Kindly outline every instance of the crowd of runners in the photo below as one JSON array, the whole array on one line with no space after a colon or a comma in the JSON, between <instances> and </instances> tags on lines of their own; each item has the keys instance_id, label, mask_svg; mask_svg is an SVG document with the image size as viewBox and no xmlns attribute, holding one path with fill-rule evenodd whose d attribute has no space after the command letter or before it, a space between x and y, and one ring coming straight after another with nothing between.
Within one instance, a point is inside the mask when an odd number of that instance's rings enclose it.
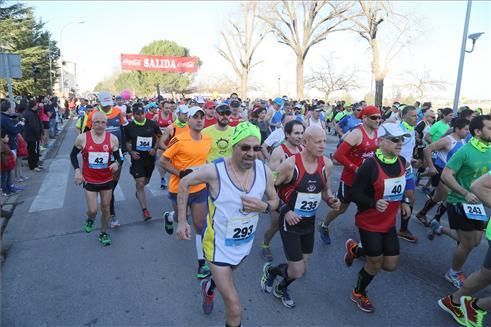
<instances>
[{"instance_id":1,"label":"crowd of runners","mask_svg":"<svg viewBox=\"0 0 491 327\"><path fill-rule=\"evenodd\" d=\"M483 320L491 306L491 298L476 298L475 293L491 284L491 253L489 249L480 270L465 278L463 269L470 252L480 244L483 230L491 243L491 225L486 229L488 218L485 207L489 208L491 201L491 117L476 110L461 108L457 117L450 108L433 110L430 103L407 105L394 103L392 107L380 109L363 101L350 105L340 102L333 106L320 101L291 101L285 97L266 101L242 101L235 93L222 101L200 97L178 101L143 99L126 100L101 91L96 103L81 105L76 126L79 132L70 156L75 172L75 182L85 188L88 209L84 228L87 233L92 232L99 205L102 213L99 241L104 245L111 245L109 227L117 228L120 224L114 203L114 193L124 162L129 161L129 170L135 181L136 198L141 208L143 222L153 218L147 207L145 189L156 166L160 175L160 185L169 198L173 208L161 208L166 233L180 240L191 240L193 233L196 246L197 278L201 279L202 307L205 314L212 313L216 290L220 293L226 308L226 326L241 326L242 313L239 297L234 281L234 272L251 252L260 214L270 215L270 225L262 237L260 254L266 262L262 268L258 267L258 284L265 293L272 293L286 308L294 308L294 282L304 275L314 248L316 228L323 243L330 245L336 218L345 213L352 201L357 207L354 228L359 229L359 239L346 239L345 265L351 266L356 259L364 259L364 265L353 279L354 287L348 295L360 310L369 313L375 310L366 290L375 276L382 270L393 272L399 266L400 239L416 244L418 240L408 227L412 215L428 229L428 239L445 234L457 241L445 277L458 291L437 301L461 326L483 326ZM280 235L286 262L274 264L270 244L275 234ZM337 193L329 188L333 165L343 166ZM327 135L338 135L337 151L326 156ZM316 227L316 216L322 201L331 209ZM415 204L415 191L420 187L426 191L428 200L423 204ZM429 217L427 213L438 205L435 217ZM448 216L448 224L441 222L445 211ZM374 290L374 297L383 296ZM82 165L77 157L81 151Z\"/></svg>"}]
</instances>

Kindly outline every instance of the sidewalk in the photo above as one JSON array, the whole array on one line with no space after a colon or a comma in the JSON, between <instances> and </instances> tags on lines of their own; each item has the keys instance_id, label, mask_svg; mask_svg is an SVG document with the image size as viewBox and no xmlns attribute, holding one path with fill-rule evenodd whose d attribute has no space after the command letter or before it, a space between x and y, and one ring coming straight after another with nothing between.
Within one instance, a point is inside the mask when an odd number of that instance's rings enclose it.
<instances>
[{"instance_id":1,"label":"sidewalk","mask_svg":"<svg viewBox=\"0 0 491 327\"><path fill-rule=\"evenodd\" d=\"M22 201L22 190L21 192L8 196L0 196L0 206L1 210L0 219L0 238L1 238L10 218L12 217L14 211L17 204ZM59 126L60 133L53 139L49 139L47 147L40 153L40 163L47 159L56 148L58 144L62 141L66 134L67 129L70 125L72 119L67 119L63 121ZM25 170L27 166L27 161L22 160L22 166ZM2 251L1 260L3 261L4 250L2 247Z\"/></svg>"}]
</instances>

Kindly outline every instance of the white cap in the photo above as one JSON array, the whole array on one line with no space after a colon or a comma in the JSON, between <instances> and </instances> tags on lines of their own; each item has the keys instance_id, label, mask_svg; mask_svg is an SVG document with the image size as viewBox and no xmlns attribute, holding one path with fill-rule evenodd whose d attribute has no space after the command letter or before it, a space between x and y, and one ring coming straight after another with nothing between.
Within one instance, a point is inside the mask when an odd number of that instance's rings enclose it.
<instances>
[{"instance_id":1,"label":"white cap","mask_svg":"<svg viewBox=\"0 0 491 327\"><path fill-rule=\"evenodd\" d=\"M109 92L105 91L103 91L98 94L98 99L102 107L111 106L115 105L114 104L112 97L112 96Z\"/></svg>"},{"instance_id":2,"label":"white cap","mask_svg":"<svg viewBox=\"0 0 491 327\"><path fill-rule=\"evenodd\" d=\"M179 113L187 114L189 110L189 107L186 105L180 105L179 107L178 105L176 112Z\"/></svg>"},{"instance_id":3,"label":"white cap","mask_svg":"<svg viewBox=\"0 0 491 327\"><path fill-rule=\"evenodd\" d=\"M202 97L204 96L197 96L195 100L196 102L200 104L204 104L205 102L204 98Z\"/></svg>"},{"instance_id":4,"label":"white cap","mask_svg":"<svg viewBox=\"0 0 491 327\"><path fill-rule=\"evenodd\" d=\"M410 137L411 135L403 130L399 124L395 123L385 123L381 125L380 125L378 129L378 137L398 137L402 136L406 137Z\"/></svg>"},{"instance_id":5,"label":"white cap","mask_svg":"<svg viewBox=\"0 0 491 327\"><path fill-rule=\"evenodd\" d=\"M195 113L202 112L204 114L203 108L202 110L201 108L197 106L194 106L190 108L188 112L188 117L190 118L197 114Z\"/></svg>"}]
</instances>

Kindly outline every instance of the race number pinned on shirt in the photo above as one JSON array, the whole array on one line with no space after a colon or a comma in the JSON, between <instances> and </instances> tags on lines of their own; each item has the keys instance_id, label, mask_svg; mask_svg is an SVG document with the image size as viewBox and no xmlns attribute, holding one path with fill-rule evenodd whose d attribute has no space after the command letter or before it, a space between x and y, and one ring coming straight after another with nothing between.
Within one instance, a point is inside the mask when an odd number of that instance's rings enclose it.
<instances>
[{"instance_id":1,"label":"race number pinned on shirt","mask_svg":"<svg viewBox=\"0 0 491 327\"><path fill-rule=\"evenodd\" d=\"M227 225L225 241L225 246L237 246L242 245L249 242L253 240L257 225L258 221L258 214L251 214L251 215L239 217L233 217L228 221Z\"/></svg>"},{"instance_id":2,"label":"race number pinned on shirt","mask_svg":"<svg viewBox=\"0 0 491 327\"><path fill-rule=\"evenodd\" d=\"M406 180L405 176L400 176L402 177L393 178L389 178L384 180L384 190L383 199L390 202L401 201L403 198L405 188L406 184Z\"/></svg>"},{"instance_id":3,"label":"race number pinned on shirt","mask_svg":"<svg viewBox=\"0 0 491 327\"><path fill-rule=\"evenodd\" d=\"M294 212L301 217L311 217L315 216L317 210L320 204L321 200L321 193L308 193L298 192L294 208Z\"/></svg>"},{"instance_id":4,"label":"race number pinned on shirt","mask_svg":"<svg viewBox=\"0 0 491 327\"><path fill-rule=\"evenodd\" d=\"M96 169L104 169L108 167L109 159L109 153L107 152L89 152L88 155L88 164L89 168Z\"/></svg>"},{"instance_id":5,"label":"race number pinned on shirt","mask_svg":"<svg viewBox=\"0 0 491 327\"><path fill-rule=\"evenodd\" d=\"M483 204L470 204L464 203L462 204L464 211L465 215L470 219L484 221L488 221L485 210Z\"/></svg>"},{"instance_id":6,"label":"race number pinned on shirt","mask_svg":"<svg viewBox=\"0 0 491 327\"><path fill-rule=\"evenodd\" d=\"M136 150L141 151L150 151L152 148L152 137L142 137L138 136L136 142Z\"/></svg>"}]
</instances>

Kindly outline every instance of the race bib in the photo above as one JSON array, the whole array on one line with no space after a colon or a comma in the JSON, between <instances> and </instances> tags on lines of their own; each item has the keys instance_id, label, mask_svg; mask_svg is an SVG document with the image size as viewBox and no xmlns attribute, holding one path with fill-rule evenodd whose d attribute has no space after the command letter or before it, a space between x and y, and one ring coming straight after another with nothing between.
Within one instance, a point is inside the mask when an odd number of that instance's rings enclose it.
<instances>
[{"instance_id":1,"label":"race bib","mask_svg":"<svg viewBox=\"0 0 491 327\"><path fill-rule=\"evenodd\" d=\"M306 193L298 192L297 197L294 208L294 212L301 217L311 217L315 216L317 210L320 204L321 200L321 193Z\"/></svg>"},{"instance_id":2,"label":"race bib","mask_svg":"<svg viewBox=\"0 0 491 327\"><path fill-rule=\"evenodd\" d=\"M488 221L485 210L483 204L470 204L464 203L462 204L464 211L465 215L470 219L484 221Z\"/></svg>"},{"instance_id":3,"label":"race bib","mask_svg":"<svg viewBox=\"0 0 491 327\"><path fill-rule=\"evenodd\" d=\"M138 136L136 142L136 150L141 151L150 151L152 148L152 137L142 137Z\"/></svg>"},{"instance_id":4,"label":"race bib","mask_svg":"<svg viewBox=\"0 0 491 327\"><path fill-rule=\"evenodd\" d=\"M258 221L258 214L251 214L251 215L239 217L233 217L228 221L227 226L225 241L225 246L237 246L245 244L253 240L255 233Z\"/></svg>"},{"instance_id":5,"label":"race bib","mask_svg":"<svg viewBox=\"0 0 491 327\"><path fill-rule=\"evenodd\" d=\"M88 155L88 164L89 168L94 169L104 169L108 167L109 159L109 153L107 152L89 152Z\"/></svg>"},{"instance_id":6,"label":"race bib","mask_svg":"<svg viewBox=\"0 0 491 327\"><path fill-rule=\"evenodd\" d=\"M400 176L402 177L393 178L389 178L384 180L384 190L383 199L390 202L401 201L403 198L406 182L405 176Z\"/></svg>"}]
</instances>

